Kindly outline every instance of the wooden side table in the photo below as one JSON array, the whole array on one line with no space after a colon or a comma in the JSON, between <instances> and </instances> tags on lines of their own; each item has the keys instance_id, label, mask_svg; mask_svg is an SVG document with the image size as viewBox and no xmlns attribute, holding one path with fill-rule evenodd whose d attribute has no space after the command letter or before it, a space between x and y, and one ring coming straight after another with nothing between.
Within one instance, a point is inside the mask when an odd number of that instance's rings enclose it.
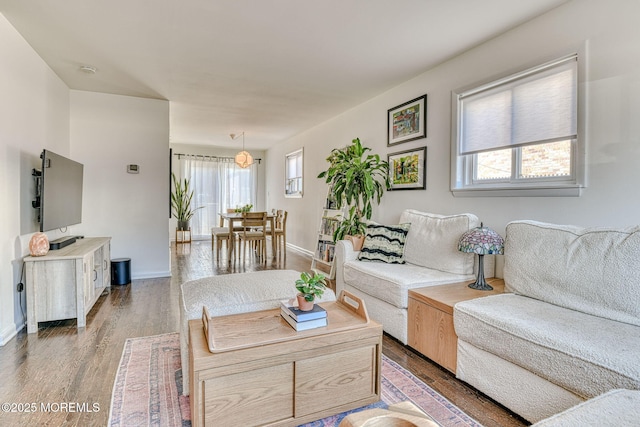
<instances>
[{"instance_id":1,"label":"wooden side table","mask_svg":"<svg viewBox=\"0 0 640 427\"><path fill-rule=\"evenodd\" d=\"M410 290L408 294L408 345L448 370L456 374L457 354L457 336L454 329L453 318L453 308L456 303L472 299L504 293L504 280L496 278L486 279L494 289L490 291L482 291L469 288L468 285L471 281L460 282L444 285L420 288Z\"/></svg>"}]
</instances>

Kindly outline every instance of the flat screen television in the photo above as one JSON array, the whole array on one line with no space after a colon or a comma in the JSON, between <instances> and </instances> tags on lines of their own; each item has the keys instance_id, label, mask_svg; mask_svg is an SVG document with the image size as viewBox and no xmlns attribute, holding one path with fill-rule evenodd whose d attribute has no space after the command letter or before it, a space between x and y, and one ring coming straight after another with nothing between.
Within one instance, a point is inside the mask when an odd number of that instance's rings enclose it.
<instances>
[{"instance_id":1,"label":"flat screen television","mask_svg":"<svg viewBox=\"0 0 640 427\"><path fill-rule=\"evenodd\" d=\"M39 205L39 223L41 232L58 229L81 223L82 219L83 166L84 165L45 149L40 156L42 160L42 168L40 172L39 193L39 200L34 206Z\"/></svg>"}]
</instances>

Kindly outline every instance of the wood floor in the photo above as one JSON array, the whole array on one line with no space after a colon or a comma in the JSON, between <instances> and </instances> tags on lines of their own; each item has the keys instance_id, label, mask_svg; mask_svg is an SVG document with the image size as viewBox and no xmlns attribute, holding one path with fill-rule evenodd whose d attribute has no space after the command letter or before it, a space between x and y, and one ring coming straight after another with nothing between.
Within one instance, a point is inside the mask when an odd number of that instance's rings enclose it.
<instances>
[{"instance_id":1,"label":"wood floor","mask_svg":"<svg viewBox=\"0 0 640 427\"><path fill-rule=\"evenodd\" d=\"M178 299L179 285L185 281L206 276L269 269L309 270L310 258L290 250L284 259L274 259L265 264L248 263L228 266L224 259L220 268L213 259L210 241L172 245L172 278L135 280L129 285L112 287L110 292L101 297L89 314L86 328L77 330L74 320L57 322L40 323L38 333L26 334L26 328L0 350L0 403L14 404L8 408L22 412L5 412L6 404L0 414L0 425L24 426L51 425L103 426L107 424L113 383L126 338L154 335L178 331L179 319ZM454 376L386 335L383 341L383 352L416 375L484 426L522 426L526 423L470 387L456 380Z\"/></svg>"}]
</instances>

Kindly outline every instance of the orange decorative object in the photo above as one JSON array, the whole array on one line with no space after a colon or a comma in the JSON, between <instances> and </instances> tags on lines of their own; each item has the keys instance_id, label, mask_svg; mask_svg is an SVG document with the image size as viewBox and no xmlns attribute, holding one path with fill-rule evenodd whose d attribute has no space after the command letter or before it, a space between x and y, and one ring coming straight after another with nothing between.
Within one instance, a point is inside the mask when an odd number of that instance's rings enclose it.
<instances>
[{"instance_id":1,"label":"orange decorative object","mask_svg":"<svg viewBox=\"0 0 640 427\"><path fill-rule=\"evenodd\" d=\"M38 232L33 235L31 239L29 244L30 254L33 256L43 256L47 254L50 247L48 237L43 232Z\"/></svg>"}]
</instances>

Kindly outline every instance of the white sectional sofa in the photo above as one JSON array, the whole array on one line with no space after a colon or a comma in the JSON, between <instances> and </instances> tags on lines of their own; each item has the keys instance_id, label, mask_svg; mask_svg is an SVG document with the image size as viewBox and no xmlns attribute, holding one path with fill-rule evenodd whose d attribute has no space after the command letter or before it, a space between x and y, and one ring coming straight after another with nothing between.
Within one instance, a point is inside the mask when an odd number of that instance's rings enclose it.
<instances>
[{"instance_id":1,"label":"white sectional sofa","mask_svg":"<svg viewBox=\"0 0 640 427\"><path fill-rule=\"evenodd\" d=\"M415 288L445 284L465 280L473 281L476 260L473 254L458 252L458 241L464 232L481 225L479 220L475 215L466 213L446 216L408 209L401 214L398 224L410 223L404 246L404 264L394 264L358 260L359 252L354 251L350 241L339 241L336 246L336 295L345 289L363 300L371 318L382 324L383 330L404 344L407 344L407 324L408 290ZM493 277L494 256L486 256L485 261L485 276Z\"/></svg>"},{"instance_id":2,"label":"white sectional sofa","mask_svg":"<svg viewBox=\"0 0 640 427\"><path fill-rule=\"evenodd\" d=\"M507 293L458 303L454 308L454 323L458 340L457 377L470 384L531 422L536 422L613 389L640 389L640 228L617 229L583 228L528 221L514 221L506 227L504 279Z\"/></svg>"},{"instance_id":3,"label":"white sectional sofa","mask_svg":"<svg viewBox=\"0 0 640 427\"><path fill-rule=\"evenodd\" d=\"M531 427L563 427L586 426L609 427L637 426L640 419L640 391L636 390L618 389L613 390L593 398L553 416L536 423Z\"/></svg>"}]
</instances>

